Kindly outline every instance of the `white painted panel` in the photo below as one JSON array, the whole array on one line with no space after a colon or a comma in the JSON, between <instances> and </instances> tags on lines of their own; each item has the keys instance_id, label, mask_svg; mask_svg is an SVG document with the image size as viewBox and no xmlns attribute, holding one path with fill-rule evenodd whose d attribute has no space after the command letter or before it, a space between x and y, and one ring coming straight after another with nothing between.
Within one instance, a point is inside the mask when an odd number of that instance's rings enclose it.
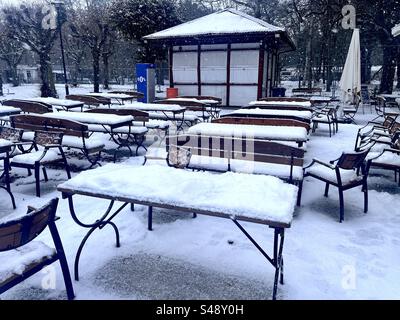
<instances>
[{"instance_id":1,"label":"white painted panel","mask_svg":"<svg viewBox=\"0 0 400 320\"><path fill-rule=\"evenodd\" d=\"M226 72L227 56L226 52L201 52L201 77L202 83L207 83L211 82L216 83L226 83Z\"/></svg>"},{"instance_id":2,"label":"white painted panel","mask_svg":"<svg viewBox=\"0 0 400 320\"><path fill-rule=\"evenodd\" d=\"M257 86L237 86L231 85L230 90L230 105L235 106L244 106L248 105L251 101L257 100Z\"/></svg>"},{"instance_id":3,"label":"white painted panel","mask_svg":"<svg viewBox=\"0 0 400 320\"><path fill-rule=\"evenodd\" d=\"M247 48L245 49L250 48L254 48L258 49L260 46L260 44L258 43L235 43L231 45L231 48L234 49L241 48L239 49Z\"/></svg>"},{"instance_id":4,"label":"white painted panel","mask_svg":"<svg viewBox=\"0 0 400 320\"><path fill-rule=\"evenodd\" d=\"M253 51L247 51L243 52L239 51L231 51L231 83L258 83L258 70L259 52L255 50Z\"/></svg>"},{"instance_id":5,"label":"white painted panel","mask_svg":"<svg viewBox=\"0 0 400 320\"><path fill-rule=\"evenodd\" d=\"M217 97L222 99L222 105L226 105L226 87L225 85L223 86L202 86L202 95L211 96Z\"/></svg>"},{"instance_id":6,"label":"white painted panel","mask_svg":"<svg viewBox=\"0 0 400 320\"><path fill-rule=\"evenodd\" d=\"M187 45L185 46L174 46L173 49L174 53L176 51L181 51L196 50L197 52L197 45L193 45L189 46Z\"/></svg>"},{"instance_id":7,"label":"white painted panel","mask_svg":"<svg viewBox=\"0 0 400 320\"><path fill-rule=\"evenodd\" d=\"M173 72L174 82L188 82L190 83L197 82L197 53L191 52L180 52L174 53L173 60Z\"/></svg>"},{"instance_id":8,"label":"white painted panel","mask_svg":"<svg viewBox=\"0 0 400 320\"><path fill-rule=\"evenodd\" d=\"M201 45L202 50L205 49L225 49L226 51L227 47L227 44L214 44L210 45Z\"/></svg>"},{"instance_id":9,"label":"white painted panel","mask_svg":"<svg viewBox=\"0 0 400 320\"><path fill-rule=\"evenodd\" d=\"M198 95L198 88L197 86L181 85L177 85L174 87L178 88L178 95Z\"/></svg>"}]
</instances>

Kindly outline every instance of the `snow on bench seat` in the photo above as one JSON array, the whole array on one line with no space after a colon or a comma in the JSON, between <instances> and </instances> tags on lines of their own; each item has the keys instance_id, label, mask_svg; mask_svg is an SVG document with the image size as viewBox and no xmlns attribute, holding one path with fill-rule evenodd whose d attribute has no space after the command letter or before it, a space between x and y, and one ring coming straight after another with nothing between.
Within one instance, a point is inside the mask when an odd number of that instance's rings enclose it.
<instances>
[{"instance_id":1,"label":"snow on bench seat","mask_svg":"<svg viewBox=\"0 0 400 320\"><path fill-rule=\"evenodd\" d=\"M268 116L282 116L282 118L290 116L300 118L302 118L306 120L311 120L312 114L310 111L283 110L272 110L256 108L254 109L242 109L236 110L230 113L229 115L237 115Z\"/></svg>"},{"instance_id":2,"label":"snow on bench seat","mask_svg":"<svg viewBox=\"0 0 400 320\"><path fill-rule=\"evenodd\" d=\"M291 167L287 165L269 163L232 159L230 161L230 168L232 172L269 175L285 179L289 179ZM228 171L228 159L194 155L190 159L189 168L222 171ZM293 166L292 179L299 181L303 180L303 168L298 166Z\"/></svg>"},{"instance_id":3,"label":"snow on bench seat","mask_svg":"<svg viewBox=\"0 0 400 320\"><path fill-rule=\"evenodd\" d=\"M116 199L128 199L139 202L166 205L171 205L182 208L193 208L227 216L242 217L249 219L256 219L289 226L292 220L297 196L297 187L283 182L278 178L270 176L256 175L229 172L220 174L215 174L207 172L195 172L158 165L134 166L127 164L109 164L102 167L81 173L68 181L58 186L58 190L65 193L83 194Z\"/></svg>"},{"instance_id":4,"label":"snow on bench seat","mask_svg":"<svg viewBox=\"0 0 400 320\"><path fill-rule=\"evenodd\" d=\"M21 109L15 107L5 106L0 105L0 116L7 116L13 114L19 114L21 111Z\"/></svg>"},{"instance_id":5,"label":"snow on bench seat","mask_svg":"<svg viewBox=\"0 0 400 320\"><path fill-rule=\"evenodd\" d=\"M12 145L13 144L9 141L4 139L0 139L0 147L7 147Z\"/></svg>"},{"instance_id":6,"label":"snow on bench seat","mask_svg":"<svg viewBox=\"0 0 400 320\"><path fill-rule=\"evenodd\" d=\"M302 142L307 141L307 129L300 127L274 126L243 125L212 123L201 123L188 128L188 133L196 135L217 136L242 137L258 139L273 140L281 141L279 140Z\"/></svg>"},{"instance_id":7,"label":"snow on bench seat","mask_svg":"<svg viewBox=\"0 0 400 320\"><path fill-rule=\"evenodd\" d=\"M55 249L49 247L42 242L38 241L33 241L19 248L12 250L0 253L0 261L2 262L0 265L0 285L3 285L12 280L14 276L18 275L22 275L24 272L28 271L30 267L43 261L46 260L56 254Z\"/></svg>"},{"instance_id":8,"label":"snow on bench seat","mask_svg":"<svg viewBox=\"0 0 400 320\"><path fill-rule=\"evenodd\" d=\"M83 144L83 139L80 137L68 136L64 135L63 137L62 144L63 147L71 148L82 149L85 147L88 151L93 150L101 149L105 146L103 142L100 140L96 138L91 137L85 139L85 144Z\"/></svg>"},{"instance_id":9,"label":"snow on bench seat","mask_svg":"<svg viewBox=\"0 0 400 320\"><path fill-rule=\"evenodd\" d=\"M312 105L311 102L307 101L252 101L248 104L251 106L258 105L264 105L269 106L267 105L277 106L281 106L279 105L286 106L297 106L310 107L310 109Z\"/></svg>"}]
</instances>

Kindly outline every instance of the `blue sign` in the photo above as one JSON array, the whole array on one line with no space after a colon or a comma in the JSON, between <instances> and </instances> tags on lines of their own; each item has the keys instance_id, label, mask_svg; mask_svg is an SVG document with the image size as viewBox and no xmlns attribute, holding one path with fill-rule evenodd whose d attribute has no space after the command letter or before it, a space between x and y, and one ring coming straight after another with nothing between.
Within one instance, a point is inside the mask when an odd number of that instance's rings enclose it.
<instances>
[{"instance_id":1,"label":"blue sign","mask_svg":"<svg viewBox=\"0 0 400 320\"><path fill-rule=\"evenodd\" d=\"M148 69L154 69L155 65L154 64L146 63L138 63L140 64L136 64L137 87L138 92L140 92L144 94L144 98L138 100L138 101L147 103L148 101Z\"/></svg>"}]
</instances>

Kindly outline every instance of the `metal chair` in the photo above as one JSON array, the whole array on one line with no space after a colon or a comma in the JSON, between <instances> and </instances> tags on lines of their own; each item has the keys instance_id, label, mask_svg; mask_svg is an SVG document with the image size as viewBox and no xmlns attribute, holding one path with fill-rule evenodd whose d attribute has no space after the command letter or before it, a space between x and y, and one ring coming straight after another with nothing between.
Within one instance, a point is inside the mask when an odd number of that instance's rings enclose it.
<instances>
[{"instance_id":1,"label":"metal chair","mask_svg":"<svg viewBox=\"0 0 400 320\"><path fill-rule=\"evenodd\" d=\"M55 222L57 219L55 215L58 203L58 197L52 200L47 204L39 209L28 207L28 213L23 217L0 224L0 261L7 261L7 264L18 256L23 263L18 267L18 273L13 270L2 270L3 264L1 264L0 270L2 275L0 278L0 294L1 294L38 272L44 267L58 260L60 263L66 288L68 299L74 299L74 294L73 287L63 247ZM56 248L51 248L41 242L33 240L47 228L48 226Z\"/></svg>"},{"instance_id":2,"label":"metal chair","mask_svg":"<svg viewBox=\"0 0 400 320\"><path fill-rule=\"evenodd\" d=\"M339 220L341 223L344 219L344 201L343 192L358 186L362 186L362 191L364 194L364 212L368 212L368 195L367 178L370 164L369 162L365 163L365 159L369 151L370 150L364 150L366 151L351 153L344 153L337 159L327 163L314 158L310 165L304 168L304 177L311 176L326 183L325 192L324 194L326 198L328 195L330 185L337 187L339 192L340 212L340 216Z\"/></svg>"}]
</instances>

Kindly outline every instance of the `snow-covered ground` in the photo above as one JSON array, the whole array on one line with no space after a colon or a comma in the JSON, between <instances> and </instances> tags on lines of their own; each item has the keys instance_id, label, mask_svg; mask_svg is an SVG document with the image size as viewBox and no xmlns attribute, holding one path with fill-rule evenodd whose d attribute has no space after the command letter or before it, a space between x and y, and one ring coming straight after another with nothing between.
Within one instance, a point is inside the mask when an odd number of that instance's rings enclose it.
<instances>
[{"instance_id":1,"label":"snow-covered ground","mask_svg":"<svg viewBox=\"0 0 400 320\"><path fill-rule=\"evenodd\" d=\"M207 216L199 216L194 220L190 214L154 209L154 232L147 231L147 209L137 205L135 212L125 209L114 220L120 231L121 247L116 249L114 231L108 227L94 232L83 250L80 265L80 282L73 282L77 299L270 299L272 290L273 269L231 221ZM278 287L278 299L400 299L400 203L399 190L391 172L372 169L369 181L369 210L367 214L363 214L363 195L359 187L345 192L345 222L338 223L339 204L337 192L333 187L328 198L323 197L324 184L312 178L305 179L301 209L297 208L292 226L286 233L284 250L285 266L285 285ZM66 180L65 171L49 169L50 182L42 182L42 198L35 198L34 177L26 177L26 171L14 169L12 187L19 208L13 211L7 194L0 190L0 219L5 220L25 213L27 205L38 206L59 195L55 187ZM55 264L50 269L31 278L2 295L1 299L64 299L66 295L59 266ZM338 133L330 138L327 130L322 125L307 143L306 164L315 156L325 161L335 159L344 151L352 151L358 125L340 125ZM62 217L57 223L72 274L76 251L87 230L77 226L71 218L66 200L60 200L57 215ZM76 209L83 221L90 222L96 220L107 208L109 202L85 197L76 197ZM262 225L244 223L247 229L264 248L272 249L272 230ZM18 88L10 88L18 98L31 97L38 95L31 85ZM356 118L357 123L361 124L376 116L367 109L364 115L361 111ZM143 158L139 157L125 160L132 165L141 165ZM39 239L51 245L51 236L46 231ZM89 86L70 90L74 93L89 91ZM53 274L57 278L55 289L50 280ZM63 90L61 85L58 89L61 99Z\"/></svg>"}]
</instances>

